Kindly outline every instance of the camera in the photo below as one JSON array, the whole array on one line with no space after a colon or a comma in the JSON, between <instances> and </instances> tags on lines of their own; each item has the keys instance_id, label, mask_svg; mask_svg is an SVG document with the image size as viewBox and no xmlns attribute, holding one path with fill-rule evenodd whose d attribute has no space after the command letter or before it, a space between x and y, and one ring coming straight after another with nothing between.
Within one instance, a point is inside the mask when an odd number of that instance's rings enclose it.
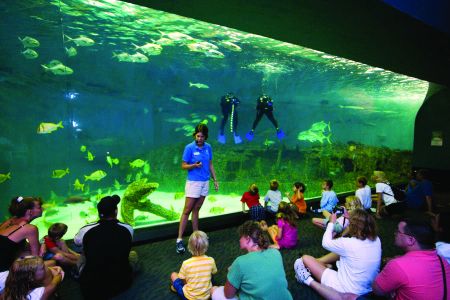
<instances>
[{"instance_id":1,"label":"camera","mask_svg":"<svg viewBox=\"0 0 450 300\"><path fill-rule=\"evenodd\" d=\"M332 212L336 214L343 214L344 212L344 208L342 207L337 207L337 206L333 208Z\"/></svg>"}]
</instances>

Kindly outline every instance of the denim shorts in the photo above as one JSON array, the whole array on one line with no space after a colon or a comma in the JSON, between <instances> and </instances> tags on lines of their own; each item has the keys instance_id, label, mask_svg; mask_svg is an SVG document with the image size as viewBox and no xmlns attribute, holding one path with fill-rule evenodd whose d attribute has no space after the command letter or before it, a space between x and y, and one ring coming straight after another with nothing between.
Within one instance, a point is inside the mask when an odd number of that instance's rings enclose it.
<instances>
[{"instance_id":1,"label":"denim shorts","mask_svg":"<svg viewBox=\"0 0 450 300\"><path fill-rule=\"evenodd\" d=\"M177 294L181 299L186 300L187 300L185 296L184 295L183 289L184 283L180 278L178 278L173 282L173 286L177 292Z\"/></svg>"}]
</instances>

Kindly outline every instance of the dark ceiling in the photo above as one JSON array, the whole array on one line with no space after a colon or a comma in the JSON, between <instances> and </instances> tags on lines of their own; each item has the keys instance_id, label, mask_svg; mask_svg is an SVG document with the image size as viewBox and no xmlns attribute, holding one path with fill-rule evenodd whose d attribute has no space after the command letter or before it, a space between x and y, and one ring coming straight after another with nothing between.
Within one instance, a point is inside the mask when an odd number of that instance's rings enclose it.
<instances>
[{"instance_id":1,"label":"dark ceiling","mask_svg":"<svg viewBox=\"0 0 450 300\"><path fill-rule=\"evenodd\" d=\"M432 82L450 86L450 36L411 17L378 0L281 0L277 1L271 0L129 0L129 2L176 14L257 34L322 51L331 54L361 62Z\"/></svg>"}]
</instances>

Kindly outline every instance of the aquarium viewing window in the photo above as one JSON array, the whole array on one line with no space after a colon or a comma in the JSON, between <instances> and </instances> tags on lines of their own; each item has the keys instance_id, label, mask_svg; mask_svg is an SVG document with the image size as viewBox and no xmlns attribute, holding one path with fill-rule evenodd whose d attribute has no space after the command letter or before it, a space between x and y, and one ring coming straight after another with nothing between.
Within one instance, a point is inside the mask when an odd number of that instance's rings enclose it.
<instances>
[{"instance_id":1,"label":"aquarium viewing window","mask_svg":"<svg viewBox=\"0 0 450 300\"><path fill-rule=\"evenodd\" d=\"M43 216L35 221L43 236L51 223L64 222L70 227L66 238L72 238L80 227L97 219L96 203L105 195L116 194L122 196L120 218L137 228L177 222L183 208L186 171L181 170L181 156L185 145L192 141L193 128L202 121L210 128L209 140L214 153L213 160L220 186L219 192L212 191L205 201L199 216L206 217L242 211L241 196L252 182L258 185L262 203L271 179L278 179L282 193L291 192L293 183L299 181L306 183L306 198L320 197L322 180L332 178L336 192L355 190L355 178L360 175L369 177L374 169L383 169L393 182L410 168L415 116L424 99L428 86L427 82L311 49L216 25L118 1L109 0L95 1L91 0L37 1L9 1L1 9L2 39L0 77L1 121L0 195L2 220L7 216L8 200L17 195L40 195L45 200ZM236 113L221 126L223 117L220 101L228 93L233 93L238 102L232 108ZM249 136L257 114L257 101L263 101L272 108L278 131L266 113Z\"/></svg>"}]
</instances>

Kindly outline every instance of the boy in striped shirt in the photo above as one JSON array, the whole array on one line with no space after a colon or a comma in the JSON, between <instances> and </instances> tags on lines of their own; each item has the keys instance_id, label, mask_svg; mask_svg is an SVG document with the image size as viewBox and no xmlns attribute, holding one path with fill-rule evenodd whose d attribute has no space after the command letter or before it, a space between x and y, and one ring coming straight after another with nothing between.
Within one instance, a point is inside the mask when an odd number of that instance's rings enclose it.
<instances>
[{"instance_id":1,"label":"boy in striped shirt","mask_svg":"<svg viewBox=\"0 0 450 300\"><path fill-rule=\"evenodd\" d=\"M171 275L171 282L172 280L171 290L177 293L181 299L194 300L203 300L210 299L210 291L212 286L211 281L212 274L218 273L217 272L215 261L212 257L205 255L209 245L208 238L205 232L201 231L194 231L189 238L188 247L189 251L193 256L183 262L181 267L179 273L173 272Z\"/></svg>"}]
</instances>

